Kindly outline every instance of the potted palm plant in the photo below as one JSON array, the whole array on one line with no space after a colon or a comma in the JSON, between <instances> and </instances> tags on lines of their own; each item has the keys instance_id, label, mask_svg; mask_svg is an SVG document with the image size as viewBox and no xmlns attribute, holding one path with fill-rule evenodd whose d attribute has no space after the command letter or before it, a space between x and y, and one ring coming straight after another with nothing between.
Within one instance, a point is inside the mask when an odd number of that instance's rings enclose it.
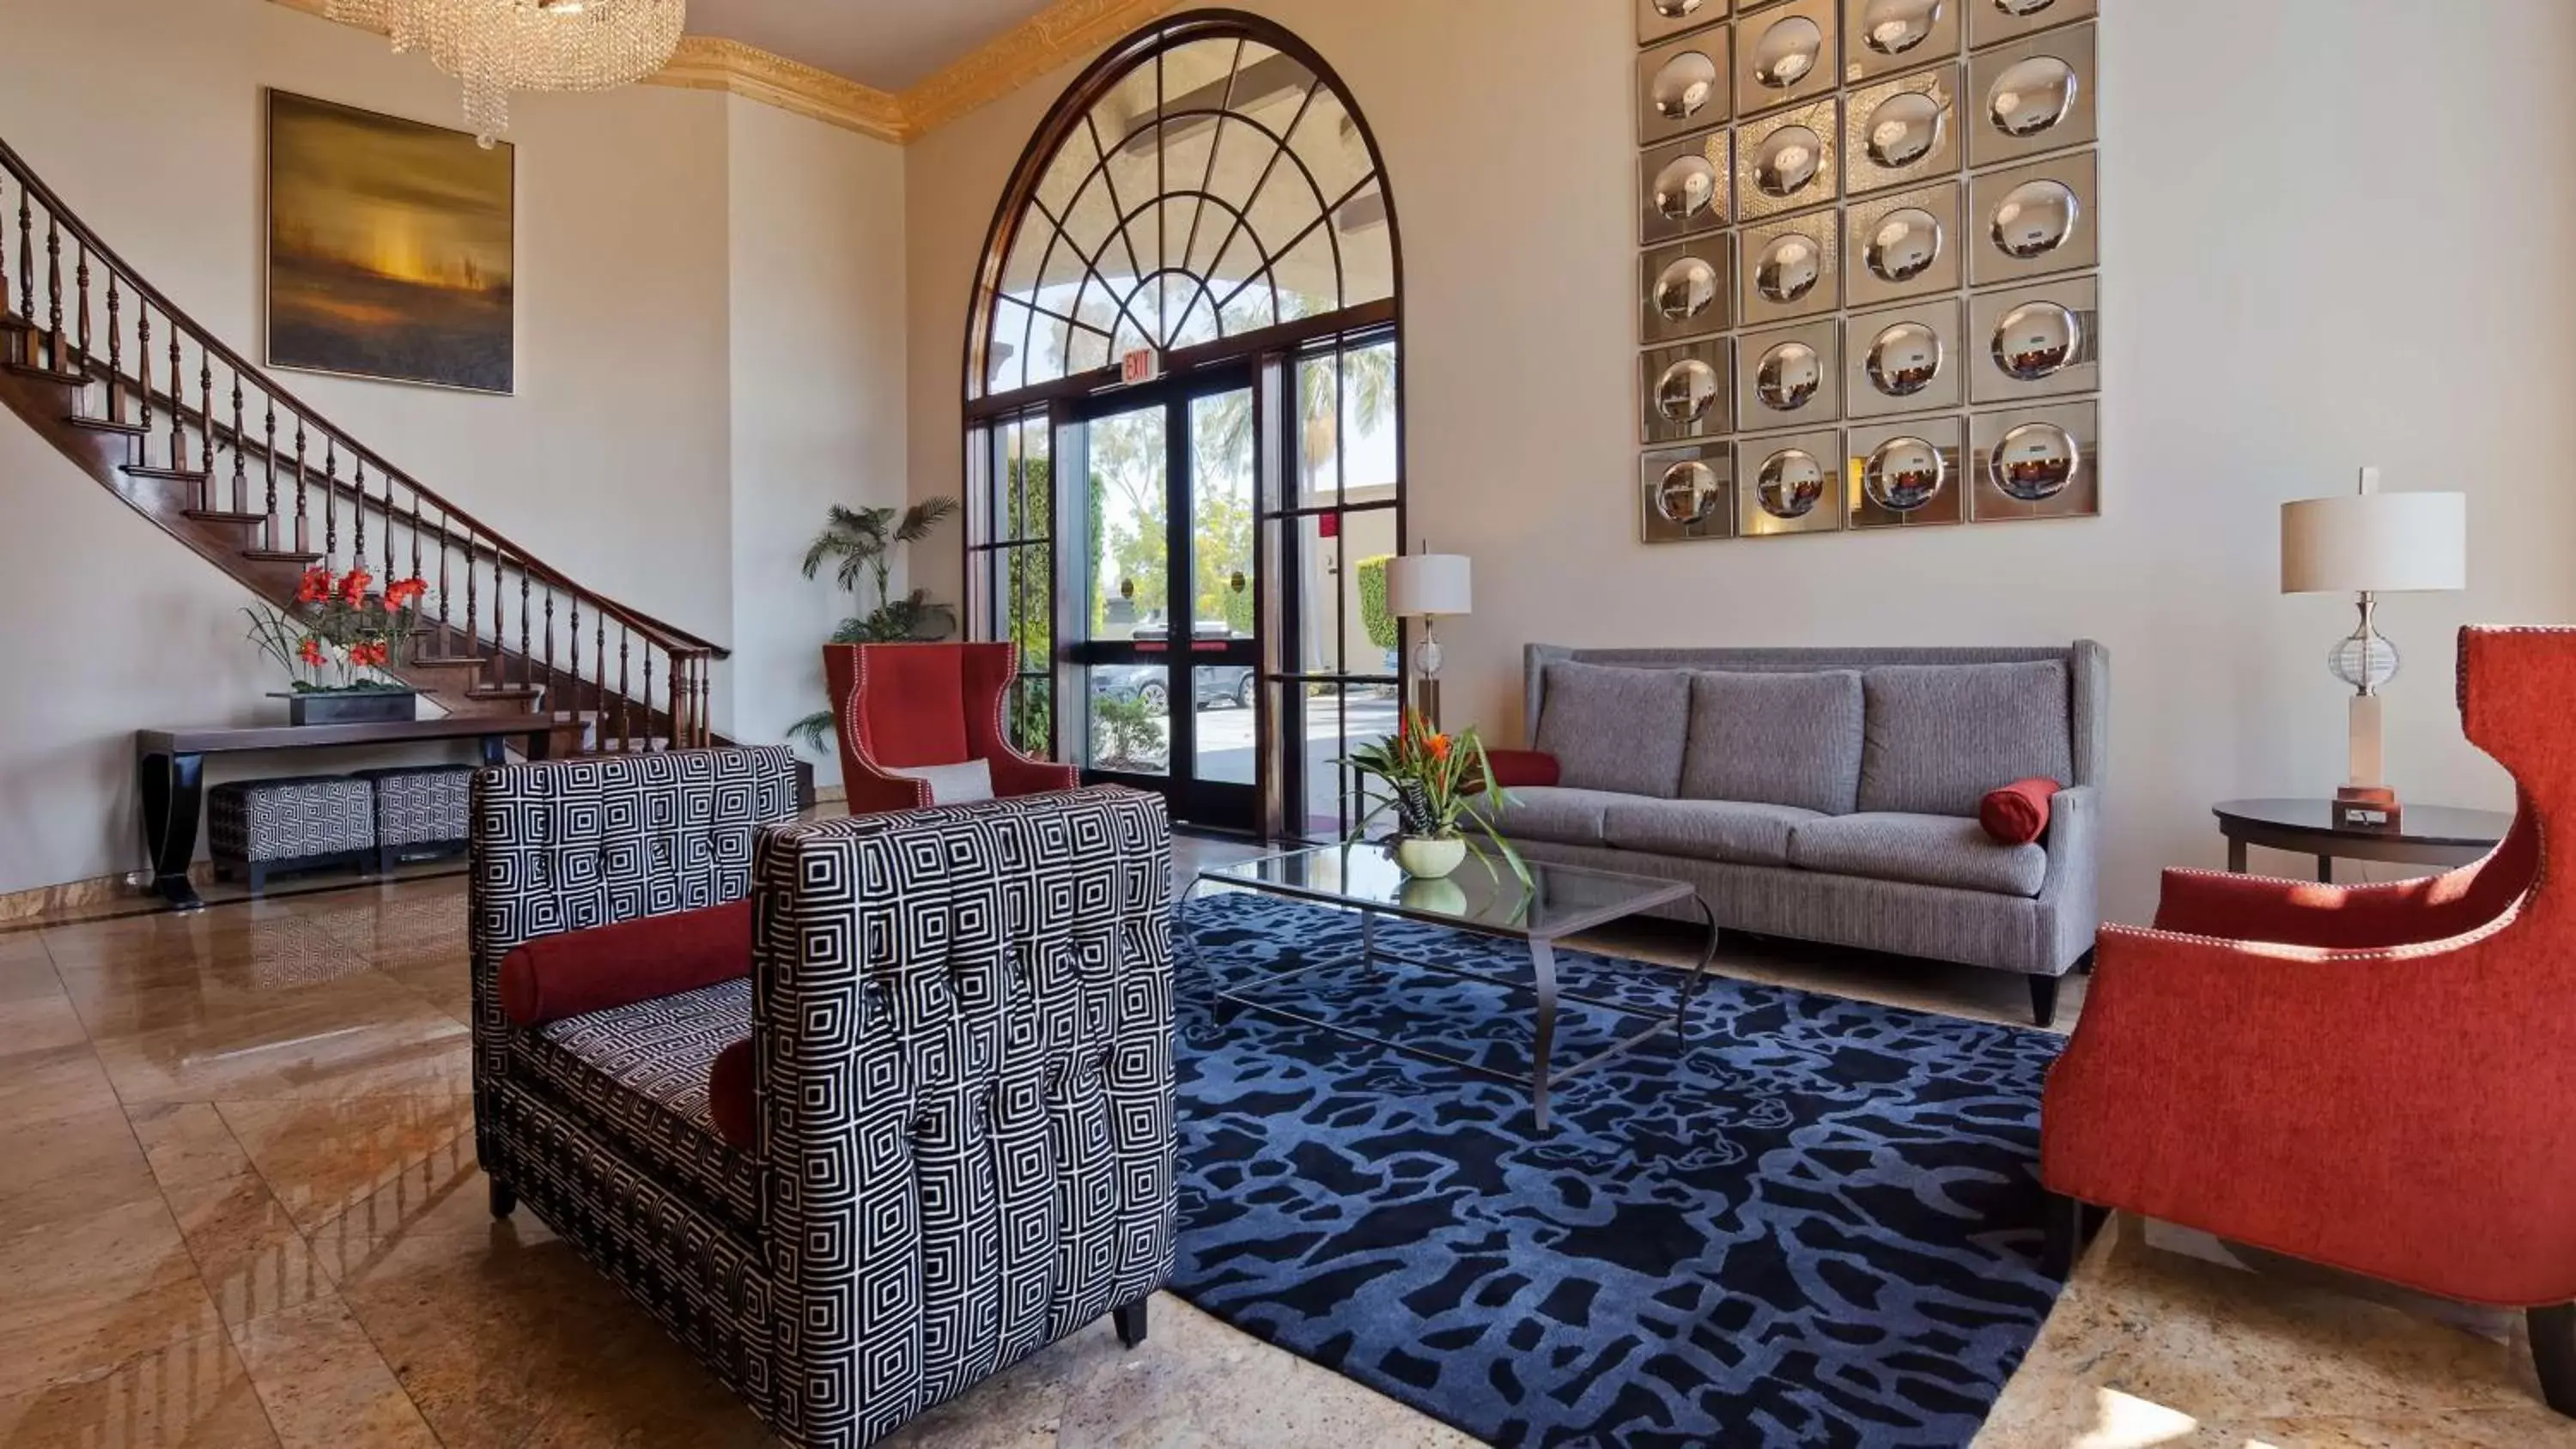
<instances>
[{"instance_id":1,"label":"potted palm plant","mask_svg":"<svg viewBox=\"0 0 2576 1449\"><path fill-rule=\"evenodd\" d=\"M838 644L940 640L956 629L954 607L933 601L926 590L916 589L897 599L890 594L890 572L897 549L924 539L960 508L956 499L940 495L903 509L830 507L825 526L810 543L801 563L803 576L810 580L831 564L838 587L857 597L863 584L873 583L875 605L868 613L845 618L827 642ZM790 727L788 736L818 754L828 751L836 725L829 709L813 712Z\"/></svg>"},{"instance_id":2,"label":"potted palm plant","mask_svg":"<svg viewBox=\"0 0 2576 1449\"><path fill-rule=\"evenodd\" d=\"M1398 821L1395 858L1409 876L1440 879L1455 871L1471 853L1482 857L1488 847L1507 862L1525 884L1530 879L1525 863L1492 822L1512 800L1497 782L1476 730L1470 728L1453 735L1436 731L1421 713L1407 710L1394 737L1356 749L1345 761L1361 774L1363 809L1355 834L1362 833L1379 817L1393 811Z\"/></svg>"}]
</instances>

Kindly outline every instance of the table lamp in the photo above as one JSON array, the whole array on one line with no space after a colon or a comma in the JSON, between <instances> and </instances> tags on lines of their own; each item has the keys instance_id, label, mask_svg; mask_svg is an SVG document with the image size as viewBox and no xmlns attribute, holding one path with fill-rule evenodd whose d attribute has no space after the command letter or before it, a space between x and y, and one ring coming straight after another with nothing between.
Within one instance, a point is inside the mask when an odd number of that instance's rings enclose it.
<instances>
[{"instance_id":1,"label":"table lamp","mask_svg":"<svg viewBox=\"0 0 2576 1449\"><path fill-rule=\"evenodd\" d=\"M1418 618L1424 620L1423 637L1413 652L1413 666L1419 682L1420 711L1437 726L1439 712L1438 679L1444 656L1436 637L1436 619L1443 616L1462 616L1472 612L1471 561L1465 556L1418 553L1394 558L1388 565L1386 580L1389 612L1400 618Z\"/></svg>"},{"instance_id":2,"label":"table lamp","mask_svg":"<svg viewBox=\"0 0 2576 1449\"><path fill-rule=\"evenodd\" d=\"M2341 828L2396 830L2401 806L2383 780L2381 691L2400 667L2397 649L2375 629L2378 595L2397 592L2456 591L2465 588L2466 495L2454 492L2381 493L2377 468L2364 468L2354 495L2284 503L2281 530L2281 588L2284 593L2352 593L2358 596L2359 624L2328 656L2332 673L2357 691L2350 705L2348 780L2338 791L2332 819Z\"/></svg>"}]
</instances>

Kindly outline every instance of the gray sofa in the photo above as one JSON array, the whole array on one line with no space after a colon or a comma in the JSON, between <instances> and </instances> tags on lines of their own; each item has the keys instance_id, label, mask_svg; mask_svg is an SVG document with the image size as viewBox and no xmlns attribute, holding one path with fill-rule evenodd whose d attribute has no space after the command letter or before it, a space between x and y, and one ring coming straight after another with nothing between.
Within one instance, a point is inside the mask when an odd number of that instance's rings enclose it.
<instances>
[{"instance_id":1,"label":"gray sofa","mask_svg":"<svg viewBox=\"0 0 2576 1449\"><path fill-rule=\"evenodd\" d=\"M2066 648L1587 650L1533 644L1526 652L1531 745L1557 758L1557 786L1516 788L1500 828L1530 858L1682 880L1696 885L1724 928L2026 973L2038 1024L2053 1023L2060 978L2089 955L2098 923L2096 878L2107 705L2107 651L2081 640ZM2011 847L1990 840L1974 817L1987 791L2033 776L2061 782L2042 842Z\"/></svg>"}]
</instances>

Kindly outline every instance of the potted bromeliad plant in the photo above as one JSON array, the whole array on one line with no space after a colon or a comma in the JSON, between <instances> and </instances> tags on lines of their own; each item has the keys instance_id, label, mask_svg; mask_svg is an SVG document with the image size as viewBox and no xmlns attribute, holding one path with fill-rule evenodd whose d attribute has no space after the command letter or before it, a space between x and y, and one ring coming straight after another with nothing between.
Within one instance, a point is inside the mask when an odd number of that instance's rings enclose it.
<instances>
[{"instance_id":1,"label":"potted bromeliad plant","mask_svg":"<svg viewBox=\"0 0 2576 1449\"><path fill-rule=\"evenodd\" d=\"M325 566L307 570L290 611L263 605L243 610L251 622L248 639L289 675L290 721L296 725L374 722L414 719L416 692L391 673L408 661L427 584L417 577L393 581L377 592L372 574L361 566L337 576Z\"/></svg>"},{"instance_id":2,"label":"potted bromeliad plant","mask_svg":"<svg viewBox=\"0 0 2576 1449\"><path fill-rule=\"evenodd\" d=\"M1490 846L1526 885L1530 876L1516 849L1495 829L1494 818L1512 802L1495 778L1480 739L1472 728L1453 734L1439 733L1419 712L1407 711L1394 737L1357 749L1345 761L1362 775L1363 810L1355 834L1364 832L1378 818L1392 810L1398 822L1395 857L1407 874L1426 879L1440 879L1454 872L1471 853L1482 858Z\"/></svg>"}]
</instances>

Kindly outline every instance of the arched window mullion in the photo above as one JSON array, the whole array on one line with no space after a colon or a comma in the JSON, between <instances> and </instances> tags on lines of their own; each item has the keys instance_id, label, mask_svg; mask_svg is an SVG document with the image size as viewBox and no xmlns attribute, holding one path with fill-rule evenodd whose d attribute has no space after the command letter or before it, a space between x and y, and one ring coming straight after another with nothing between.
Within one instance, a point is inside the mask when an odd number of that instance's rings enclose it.
<instances>
[{"instance_id":1,"label":"arched window mullion","mask_svg":"<svg viewBox=\"0 0 2576 1449\"><path fill-rule=\"evenodd\" d=\"M1098 258L1108 250L1105 238L1098 253L1086 254L1072 236L1069 228L1055 218L1053 214L1043 203L1032 197L1030 206L1055 226L1057 239L1072 256L1082 263L1084 270L1091 282L1097 283L1104 294L1114 299L1118 306L1124 307L1126 299L1118 293L1098 267ZM1078 315L1070 319L1096 333L1099 329L1081 321ZM1081 288L1077 287L1075 308L1077 315L1080 302ZM1123 229L1125 219L1121 218L1114 229ZM1051 244L1049 256L1054 251ZM1088 185L1088 177L1083 185Z\"/></svg>"},{"instance_id":2,"label":"arched window mullion","mask_svg":"<svg viewBox=\"0 0 2576 1449\"><path fill-rule=\"evenodd\" d=\"M1184 241L1182 261L1186 267L1195 251L1195 243L1204 215L1206 202L1213 189L1216 167L1222 148L1226 118L1233 112L1236 90L1240 81L1248 40L1238 36L1229 66L1225 92L1212 128L1209 152L1193 207L1192 221ZM1203 294L1207 289L1203 276L1199 285Z\"/></svg>"},{"instance_id":3,"label":"arched window mullion","mask_svg":"<svg viewBox=\"0 0 2576 1449\"><path fill-rule=\"evenodd\" d=\"M1237 230L1249 237L1256 252L1261 257L1261 266L1246 281L1247 285L1250 281L1273 274L1279 257L1266 249L1256 229L1243 225L1247 219L1244 212L1235 208L1223 198L1211 195L1209 199L1214 201L1234 214L1238 222ZM1132 301L1132 291L1129 297L1120 301L1121 315L1127 315L1128 304ZM1121 218L1118 230L1123 234L1127 220L1133 218ZM1226 301L1231 302L1242 288L1238 287L1235 291L1228 294ZM1222 262L1224 251L1220 250L1215 261ZM1227 246L1231 245L1233 233L1229 232ZM1277 317L1274 286L1274 319ZM1107 249L1105 242L1101 250L1104 254ZM1103 283L1104 289L1108 286L1104 279ZM1302 230L1299 234L1301 239L1304 234Z\"/></svg>"},{"instance_id":4,"label":"arched window mullion","mask_svg":"<svg viewBox=\"0 0 2576 1449\"><path fill-rule=\"evenodd\" d=\"M1378 180L1378 173L1373 171L1364 176L1336 200L1327 205L1316 221L1311 222L1294 234L1268 265L1275 270L1276 261L1286 259L1319 226L1329 226L1334 215L1358 195L1373 181ZM1336 278L1335 310L1340 310L1345 303L1341 282L1338 238L1327 233L1334 247ZM1224 299L1229 305L1243 288L1239 286Z\"/></svg>"},{"instance_id":5,"label":"arched window mullion","mask_svg":"<svg viewBox=\"0 0 2576 1449\"><path fill-rule=\"evenodd\" d=\"M1276 170L1280 158L1288 153L1287 137L1293 135L1325 85L1320 76L1313 76L1296 112L1283 132L1274 136L1275 148L1260 176L1246 194L1246 205L1237 215L1234 224L1216 250L1215 257L1219 263L1232 245L1235 235L1248 227L1250 206L1256 202ZM1280 313L1275 275L1271 275L1272 313L1274 321L1279 319ZM1269 276L1272 270L1266 263L1262 273ZM1256 232L1255 245L1258 249L1262 243Z\"/></svg>"},{"instance_id":6,"label":"arched window mullion","mask_svg":"<svg viewBox=\"0 0 2576 1449\"><path fill-rule=\"evenodd\" d=\"M1101 143L1097 120L1092 114L1085 114L1084 124L1089 128L1095 148L1099 150L1101 159L1085 179L1082 190L1075 192L1077 200L1094 179L1100 180L1107 191L1113 212L1122 218L1113 232L1128 256L1131 273L1141 280L1145 270L1125 232L1126 211L1114 176L1109 167L1112 150ZM1106 254L1105 243L1100 254Z\"/></svg>"}]
</instances>

